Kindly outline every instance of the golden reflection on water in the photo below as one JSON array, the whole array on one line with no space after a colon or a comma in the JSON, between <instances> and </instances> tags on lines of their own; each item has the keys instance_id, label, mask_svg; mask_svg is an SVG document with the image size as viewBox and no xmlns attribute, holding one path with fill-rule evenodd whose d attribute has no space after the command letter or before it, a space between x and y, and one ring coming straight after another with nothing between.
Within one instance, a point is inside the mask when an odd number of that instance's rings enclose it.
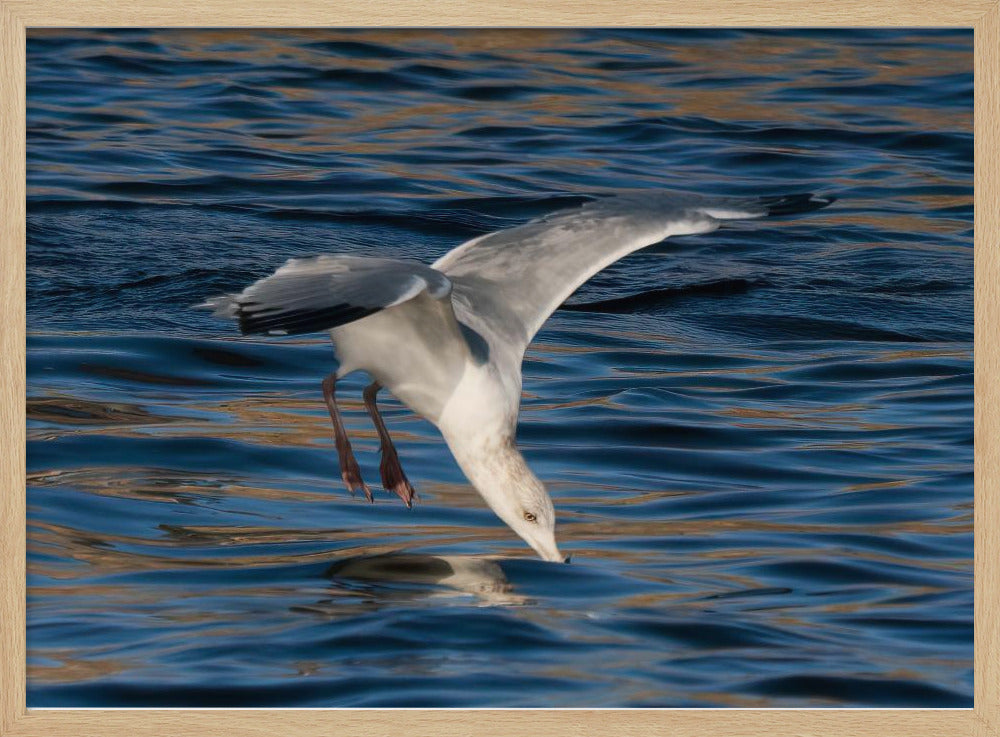
<instances>
[{"instance_id":1,"label":"golden reflection on water","mask_svg":"<svg viewBox=\"0 0 1000 737\"><path fill-rule=\"evenodd\" d=\"M156 404L95 401L63 393L28 399L28 418L40 424L29 429L29 437L52 439L90 434L97 437L219 438L259 447L330 448L330 490L263 485L241 476L206 475L198 472L124 466L30 471L27 482L32 489L73 489L74 493L183 504L200 504L207 498L269 500L277 505L350 503L337 475L328 418L318 398L266 392L208 400L196 396L167 415L156 412ZM417 544L444 547L476 541L502 545L503 553L521 557L526 553L504 526L470 527L428 524L407 526L394 519L381 531L392 534L392 542L378 543L380 528L367 523L354 529L310 529L279 527L268 524L219 526L162 524L158 538L84 534L66 525L33 521L28 534L30 549L59 551L59 555L106 572L165 570L181 564L173 554L156 554L156 549L188 548L183 565L200 567L281 565L350 554L390 553ZM755 533L814 537L842 533L841 526L743 518L685 520L603 519L598 512L572 511L579 508L634 507L693 496L691 491L628 489L628 484L560 480L551 485L562 508L559 536L581 557L598 553L587 544L609 540ZM867 420L869 405L849 402L792 407L719 406L713 413L728 425L761 428L847 428L866 431L898 430L900 425ZM971 515L964 511L952 519L931 523L903 521L851 526L855 533L889 537L914 534L936 536L971 532ZM451 509L485 509L481 499L467 483L422 483L418 502ZM747 351L741 358L763 364L706 371L641 372L642 376L744 375L772 382L785 367L769 355ZM359 451L374 453L379 443L358 398L343 396L350 431ZM405 413L390 417L390 427L400 446L430 442L441 445L435 430ZM890 347L865 358L877 363L964 356L967 352L932 348L902 350ZM694 551L689 561L740 560L763 556L794 557L795 549ZM612 397L599 395L589 398L538 402L526 408L528 415L590 406L621 407ZM816 441L797 446L797 450L891 448L901 444L891 440L864 442L855 439ZM244 546L271 546L329 541L337 552L276 554L272 551L240 550ZM921 477L846 484L830 493L852 493L907 488ZM551 356L578 354L582 348L552 343L535 346L532 358L544 362ZM601 548L601 557L639 565L649 554ZM607 329L610 338L650 345L656 336ZM850 554L881 564L907 565L902 557L867 552ZM38 573L62 580L77 575L60 566L38 563ZM927 569L960 570L965 561L928 562ZM231 556L219 558L198 555L198 549L235 549ZM731 585L752 588L756 583L752 576L731 578ZM624 343L609 349L618 352L638 352L644 349ZM228 422L198 418L226 415ZM157 376L147 376L154 386L164 384ZM709 395L719 387L702 387Z\"/></svg>"},{"instance_id":2,"label":"golden reflection on water","mask_svg":"<svg viewBox=\"0 0 1000 737\"><path fill-rule=\"evenodd\" d=\"M28 530L29 549L61 549L64 556L100 568L104 573L168 568L178 565L208 567L275 565L330 557L330 550L314 553L234 552L224 557L197 557L196 549L216 550L233 547L329 541L337 546L335 555L387 553L404 549L415 541L440 547L473 541L488 542L511 540L509 531L503 527L460 527L425 523L412 527L395 523L390 527L394 542L381 545L372 541L380 538L379 527L325 529L279 528L268 526L219 526L162 524L160 537L133 537L106 533L89 535L64 525L34 520ZM840 525L767 521L750 517L686 520L605 519L597 513L564 513L559 533L562 540L574 546L577 556L586 557L585 543L613 539L673 537L760 534L799 535L808 537L835 536L844 531ZM903 521L851 526L854 533L885 537L912 534L930 536L972 533L971 515L963 513L953 518L931 522ZM145 498L120 477L109 484L109 473L96 469L69 479L41 479L36 475L28 480L31 487L70 482L79 492L135 498ZM769 550L756 547L751 550L708 550L689 553L690 560L714 560L763 556L794 557L797 551L787 548ZM434 493L434 504L446 506L477 507L481 505L472 487L459 487L450 494ZM839 556L907 566L907 558L871 552L840 551ZM649 553L634 553L601 549L600 557L639 561ZM965 560L923 563L928 570L961 570L966 564ZM191 549L181 562L175 556L137 551L176 547ZM54 578L66 577L61 565L38 564L36 571ZM185 491L164 489L156 499L180 502ZM287 499L295 493L277 488L261 498ZM329 499L322 496L299 495L299 500L319 504ZM513 540L509 552L519 557L525 553ZM245 493L245 489L234 485L226 489L227 495ZM902 485L882 484L871 488L889 488ZM798 554L810 556L810 548L803 548ZM646 498L654 501L659 495L648 494ZM741 582L749 588L750 578Z\"/></svg>"},{"instance_id":3,"label":"golden reflection on water","mask_svg":"<svg viewBox=\"0 0 1000 737\"><path fill-rule=\"evenodd\" d=\"M443 96L435 101L401 88L374 101L341 100L346 116L298 124L294 136L268 139L267 148L281 153L332 152L367 157L384 153L384 159L365 158L366 166L403 178L417 177L432 168L440 191L469 189L477 184L471 174L449 164L409 163L393 159L401 148L413 150L423 141L435 142L469 128L507 124L513 114L527 127L567 130L601 121L611 101L659 100L657 107L632 109L636 118L654 120L664 113L745 124L750 121L774 123L776 95L830 82L810 74L842 69L865 69L864 78L838 83L846 89L861 85L911 84L916 77L966 73L969 54L963 49L938 49L932 57L918 47L882 45L876 49L818 42L824 54L811 57L801 39L775 37L727 38L724 43L667 43L646 39L585 38L579 31L548 29L464 30L460 33L431 29L402 34L389 30L372 31L362 36L330 28L319 32L284 30L267 34L242 30L202 31L187 34L153 33L149 40L163 44L181 61L215 60L284 67L388 73L401 63L395 57L331 55L321 47L302 45L311 41L362 41L387 45L402 41L449 54L496 54L485 62L473 56L463 60L434 57L434 63L448 70L487 63L498 74L509 68L516 76L509 83L545 92L521 99L467 101ZM580 52L598 54L633 53L650 50L683 66L664 68L644 79L597 67L576 71ZM972 131L972 113L951 107L893 104L892 116L908 122L914 129ZM827 95L822 102L782 105L785 126L812 124L858 113L855 101L838 104L836 95ZM537 167L572 172L611 165L600 156L587 159L538 151L533 154ZM285 81L267 91L291 101L320 100L328 91ZM943 232L958 225L914 215L902 216L882 226ZM682 84L693 78L706 81L706 70L734 69L748 83L710 86ZM139 119L145 114L126 101L105 103L98 112L126 116L135 131L149 125ZM216 119L200 116L196 126L222 131L244 125L238 116L220 114ZM256 125L286 125L285 113L257 111ZM115 36L107 36L116 54L141 60L148 55L115 45ZM602 96L557 91L574 83L579 88L600 86ZM98 139L104 132L97 128L71 131L72 137ZM800 68L795 80L788 80L787 67L789 58ZM162 178L187 177L191 172L180 168ZM811 153L809 149L786 145L786 153ZM39 169L58 173L57 163L44 163ZM142 77L124 77L123 85L142 83ZM38 108L58 112L58 106L38 102ZM33 28L33 34L43 39L51 32ZM203 85L205 77L196 77L187 84ZM176 148L176 136L162 142ZM246 171L247 178L267 176ZM645 177L636 171L637 184ZM224 83L225 72L215 78Z\"/></svg>"},{"instance_id":4,"label":"golden reflection on water","mask_svg":"<svg viewBox=\"0 0 1000 737\"><path fill-rule=\"evenodd\" d=\"M139 425L167 423L178 419L153 414L146 408L140 405L121 402L94 401L65 394L43 397L28 397L26 401L26 416L29 421L57 423L65 425L83 425L92 424L104 427L111 425Z\"/></svg>"},{"instance_id":5,"label":"golden reflection on water","mask_svg":"<svg viewBox=\"0 0 1000 737\"><path fill-rule=\"evenodd\" d=\"M106 656L99 658L80 658L76 650L68 649L48 649L45 653L46 660L59 662L55 665L27 662L27 679L50 683L72 683L96 679L130 671L140 664L137 659L112 658Z\"/></svg>"}]
</instances>

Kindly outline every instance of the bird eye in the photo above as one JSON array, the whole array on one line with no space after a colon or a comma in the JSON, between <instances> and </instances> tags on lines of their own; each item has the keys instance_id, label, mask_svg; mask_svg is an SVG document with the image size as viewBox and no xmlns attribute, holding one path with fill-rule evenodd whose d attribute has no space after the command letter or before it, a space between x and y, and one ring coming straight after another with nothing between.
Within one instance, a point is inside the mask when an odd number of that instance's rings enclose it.
<instances>
[{"instance_id":1,"label":"bird eye","mask_svg":"<svg viewBox=\"0 0 1000 737\"><path fill-rule=\"evenodd\" d=\"M532 523L537 521L536 515L530 512L524 512L523 516L525 520Z\"/></svg>"}]
</instances>

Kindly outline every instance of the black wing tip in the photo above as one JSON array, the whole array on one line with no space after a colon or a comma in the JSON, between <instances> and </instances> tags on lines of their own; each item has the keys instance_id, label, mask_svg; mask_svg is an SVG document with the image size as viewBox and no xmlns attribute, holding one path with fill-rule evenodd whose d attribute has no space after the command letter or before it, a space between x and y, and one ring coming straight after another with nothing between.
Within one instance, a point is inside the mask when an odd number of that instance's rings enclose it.
<instances>
[{"instance_id":1,"label":"black wing tip","mask_svg":"<svg viewBox=\"0 0 1000 737\"><path fill-rule=\"evenodd\" d=\"M766 208L767 216L780 216L804 213L824 208L835 202L837 198L833 196L818 196L812 193L799 193L789 195L762 197L757 201Z\"/></svg>"},{"instance_id":2,"label":"black wing tip","mask_svg":"<svg viewBox=\"0 0 1000 737\"><path fill-rule=\"evenodd\" d=\"M320 309L290 310L261 310L251 309L259 306L252 303L238 304L235 316L242 335L290 336L321 332L355 321L379 311L380 308L374 308L340 304Z\"/></svg>"}]
</instances>

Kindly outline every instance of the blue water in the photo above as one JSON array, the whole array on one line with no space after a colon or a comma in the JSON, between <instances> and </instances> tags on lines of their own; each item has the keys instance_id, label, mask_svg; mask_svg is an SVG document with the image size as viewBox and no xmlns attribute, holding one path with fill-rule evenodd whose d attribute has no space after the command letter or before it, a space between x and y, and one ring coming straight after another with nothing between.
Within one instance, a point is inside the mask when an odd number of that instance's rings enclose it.
<instances>
[{"instance_id":1,"label":"blue water","mask_svg":"<svg viewBox=\"0 0 1000 737\"><path fill-rule=\"evenodd\" d=\"M971 31L465 31L31 30L28 36L28 706L972 706L973 211ZM249 339L190 305L265 275L290 257L327 252L434 259L465 240L607 191L660 187L738 195L816 191L840 198L826 210L667 241L626 259L585 285L539 334L526 359L519 444L555 499L561 546L573 565L543 564L490 512L464 479L435 429L386 396L386 419L420 499L411 511L378 487L378 440L360 402L366 377L353 375L340 392L358 459L377 496L372 506L343 489L319 382L335 364L326 338Z\"/></svg>"}]
</instances>

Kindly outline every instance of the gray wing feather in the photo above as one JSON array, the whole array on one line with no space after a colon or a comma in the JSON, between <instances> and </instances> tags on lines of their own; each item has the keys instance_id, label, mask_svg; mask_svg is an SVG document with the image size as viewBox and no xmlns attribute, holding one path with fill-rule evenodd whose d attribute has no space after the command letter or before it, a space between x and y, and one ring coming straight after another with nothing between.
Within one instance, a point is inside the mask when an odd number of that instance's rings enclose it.
<instances>
[{"instance_id":1,"label":"gray wing feather","mask_svg":"<svg viewBox=\"0 0 1000 737\"><path fill-rule=\"evenodd\" d=\"M222 295L208 300L200 306L212 309L216 315L236 319L243 334L293 335L328 330L412 299L423 292L437 299L447 299L452 287L450 280L438 271L416 262L389 259L336 255L324 255L316 257L289 260L273 274L256 282L237 294Z\"/></svg>"},{"instance_id":2,"label":"gray wing feather","mask_svg":"<svg viewBox=\"0 0 1000 737\"><path fill-rule=\"evenodd\" d=\"M578 208L560 211L517 227L478 237L454 249L432 265L454 282L452 298L459 318L475 324L482 332L496 337L494 343L519 361L529 342L551 313L591 276L632 252L661 241L670 236L703 233L716 229L722 221L798 213L826 206L834 199L802 194L777 197L728 198L662 191L620 195L589 202Z\"/></svg>"}]
</instances>

